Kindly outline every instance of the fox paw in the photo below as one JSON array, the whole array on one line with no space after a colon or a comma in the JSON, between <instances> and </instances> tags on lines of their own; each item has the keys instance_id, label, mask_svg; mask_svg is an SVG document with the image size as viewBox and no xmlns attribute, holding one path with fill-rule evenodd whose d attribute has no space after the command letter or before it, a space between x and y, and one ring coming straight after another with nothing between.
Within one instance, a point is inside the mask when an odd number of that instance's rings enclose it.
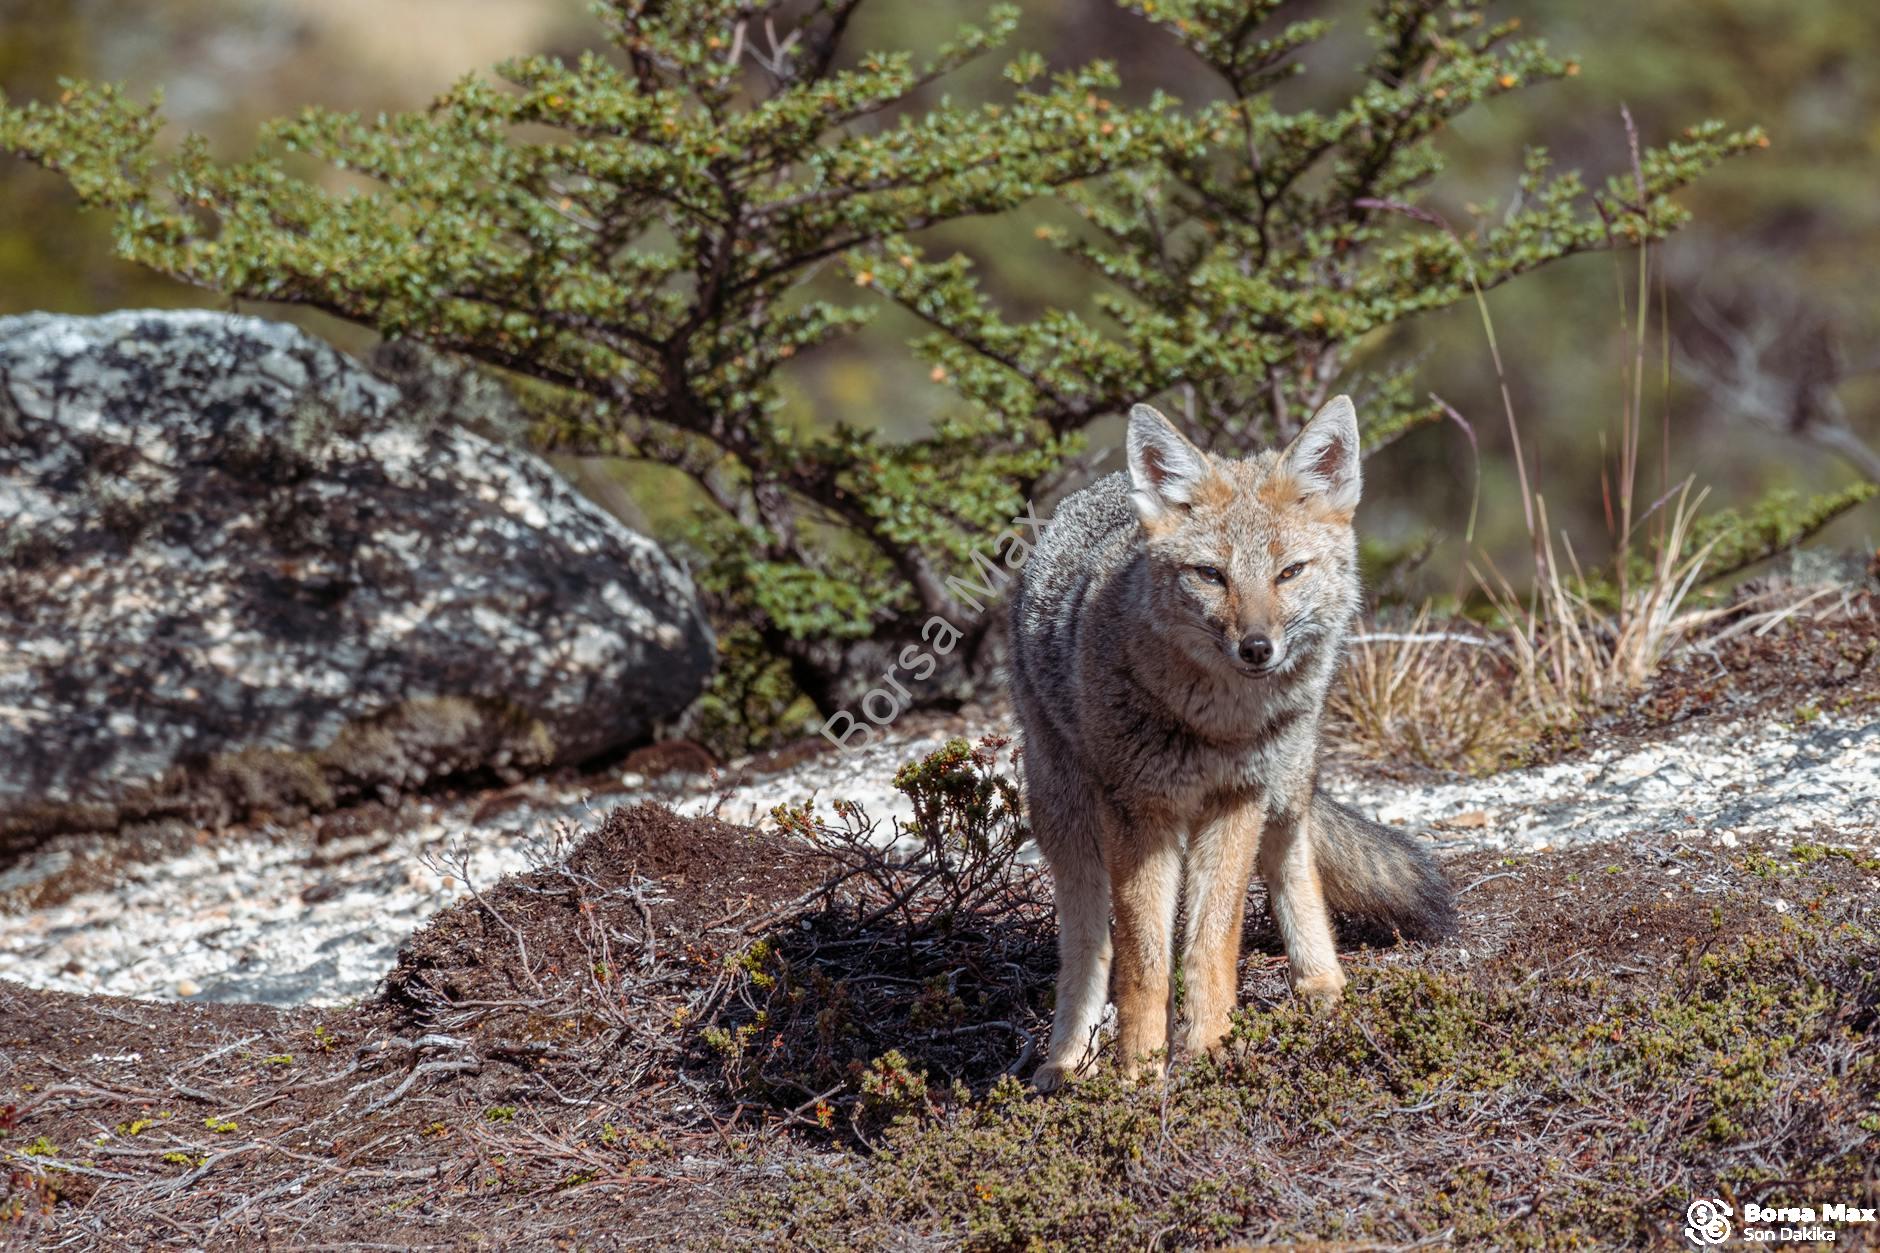
<instances>
[{"instance_id":1,"label":"fox paw","mask_svg":"<svg viewBox=\"0 0 1880 1253\"><path fill-rule=\"evenodd\" d=\"M1033 1073L1031 1083L1034 1089L1041 1094L1047 1094L1058 1090L1072 1083L1093 1069L1094 1054L1079 1058L1048 1060Z\"/></svg>"},{"instance_id":2,"label":"fox paw","mask_svg":"<svg viewBox=\"0 0 1880 1253\"><path fill-rule=\"evenodd\" d=\"M1244 1038L1223 1035L1206 1044L1187 1049L1188 1056L1197 1058L1204 1055L1216 1064L1224 1066L1244 1063L1250 1055L1250 1046Z\"/></svg>"},{"instance_id":3,"label":"fox paw","mask_svg":"<svg viewBox=\"0 0 1880 1253\"><path fill-rule=\"evenodd\" d=\"M1209 1055L1217 1064L1246 1064L1252 1055L1252 1045L1245 1037L1229 1035L1216 1042L1209 1050Z\"/></svg>"},{"instance_id":4,"label":"fox paw","mask_svg":"<svg viewBox=\"0 0 1880 1253\"><path fill-rule=\"evenodd\" d=\"M1293 984L1295 994L1306 999L1316 1008L1328 1008L1336 1004L1342 995L1347 979L1341 969L1296 979Z\"/></svg>"},{"instance_id":5,"label":"fox paw","mask_svg":"<svg viewBox=\"0 0 1880 1253\"><path fill-rule=\"evenodd\" d=\"M1168 1073L1168 1059L1165 1051L1159 1051L1155 1054L1140 1056L1136 1061L1120 1066L1122 1077L1127 1081L1138 1083L1160 1081L1166 1078Z\"/></svg>"},{"instance_id":6,"label":"fox paw","mask_svg":"<svg viewBox=\"0 0 1880 1253\"><path fill-rule=\"evenodd\" d=\"M1192 1058L1205 1054L1222 1061L1232 1053L1228 1038L1231 1024L1224 1020L1208 1026L1191 1026L1182 1034L1180 1052Z\"/></svg>"},{"instance_id":7,"label":"fox paw","mask_svg":"<svg viewBox=\"0 0 1880 1253\"><path fill-rule=\"evenodd\" d=\"M1064 1063L1048 1062L1039 1067L1034 1073L1031 1080L1033 1088L1040 1094L1047 1094L1057 1091L1071 1081L1074 1076L1074 1070Z\"/></svg>"}]
</instances>

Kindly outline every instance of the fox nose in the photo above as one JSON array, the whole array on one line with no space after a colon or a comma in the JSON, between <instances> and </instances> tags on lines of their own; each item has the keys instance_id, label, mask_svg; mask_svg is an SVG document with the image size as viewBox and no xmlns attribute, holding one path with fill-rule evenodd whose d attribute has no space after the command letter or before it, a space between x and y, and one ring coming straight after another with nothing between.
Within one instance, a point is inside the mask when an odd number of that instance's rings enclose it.
<instances>
[{"instance_id":1,"label":"fox nose","mask_svg":"<svg viewBox=\"0 0 1880 1253\"><path fill-rule=\"evenodd\" d=\"M1256 667L1264 667L1272 661L1274 649L1271 639L1263 633L1253 633L1243 637L1238 644L1238 655L1243 662Z\"/></svg>"}]
</instances>

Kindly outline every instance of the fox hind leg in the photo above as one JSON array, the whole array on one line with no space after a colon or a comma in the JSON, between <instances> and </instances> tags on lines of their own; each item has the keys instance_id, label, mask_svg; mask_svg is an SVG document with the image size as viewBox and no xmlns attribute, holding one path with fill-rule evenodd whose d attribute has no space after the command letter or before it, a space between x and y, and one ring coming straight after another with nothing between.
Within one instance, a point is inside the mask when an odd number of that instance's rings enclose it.
<instances>
[{"instance_id":1,"label":"fox hind leg","mask_svg":"<svg viewBox=\"0 0 1880 1253\"><path fill-rule=\"evenodd\" d=\"M1313 854L1306 812L1275 815L1260 843L1258 861L1261 874L1267 886L1272 913L1283 940L1290 968L1291 985L1296 993L1320 1003L1334 1002L1341 995L1347 979L1339 963L1328 911Z\"/></svg>"}]
</instances>

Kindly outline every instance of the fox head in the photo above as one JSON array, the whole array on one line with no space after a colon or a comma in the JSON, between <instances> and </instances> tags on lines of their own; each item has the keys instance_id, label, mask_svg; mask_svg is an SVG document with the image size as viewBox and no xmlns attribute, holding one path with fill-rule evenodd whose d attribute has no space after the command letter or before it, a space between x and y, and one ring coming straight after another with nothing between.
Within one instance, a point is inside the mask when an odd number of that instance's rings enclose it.
<instances>
[{"instance_id":1,"label":"fox head","mask_svg":"<svg viewBox=\"0 0 1880 1253\"><path fill-rule=\"evenodd\" d=\"M1127 446L1132 495L1145 540L1155 617L1172 644L1209 669L1255 681L1293 671L1340 642L1357 607L1359 586L1353 516L1360 497L1359 439L1353 403L1341 394L1325 405L1287 448L1237 460L1218 458L1194 446L1157 409L1137 404L1130 414Z\"/></svg>"}]
</instances>

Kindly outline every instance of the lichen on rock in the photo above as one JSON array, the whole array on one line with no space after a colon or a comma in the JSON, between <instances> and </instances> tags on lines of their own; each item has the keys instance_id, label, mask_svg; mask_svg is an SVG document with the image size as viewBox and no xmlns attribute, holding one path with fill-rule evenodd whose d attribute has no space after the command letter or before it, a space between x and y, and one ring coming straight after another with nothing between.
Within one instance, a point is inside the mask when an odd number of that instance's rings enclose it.
<instances>
[{"instance_id":1,"label":"lichen on rock","mask_svg":"<svg viewBox=\"0 0 1880 1253\"><path fill-rule=\"evenodd\" d=\"M131 312L90 319L37 315L0 319L0 840L165 818L207 826L286 808L303 810L461 775L506 776L628 748L691 702L708 676L715 646L686 571L651 542L592 505L535 456L450 422L447 402L474 393L434 367L374 374L298 328L210 312Z\"/></svg>"}]
</instances>

